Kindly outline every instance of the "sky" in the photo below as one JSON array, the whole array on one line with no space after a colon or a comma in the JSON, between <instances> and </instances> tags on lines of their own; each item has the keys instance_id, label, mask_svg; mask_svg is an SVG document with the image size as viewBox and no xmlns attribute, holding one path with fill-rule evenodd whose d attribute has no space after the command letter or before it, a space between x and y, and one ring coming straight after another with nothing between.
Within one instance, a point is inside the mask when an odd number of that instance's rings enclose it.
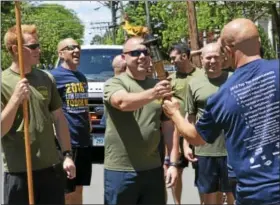
<instances>
[{"instance_id":1,"label":"sky","mask_svg":"<svg viewBox=\"0 0 280 205\"><path fill-rule=\"evenodd\" d=\"M95 25L91 25L91 22L95 23L96 22L111 22L111 13L109 8L105 7L100 3L96 1L41 1L40 3L55 4L59 4L64 6L69 9L73 9L77 14L77 15L81 20L81 22L85 25L84 40L84 44L89 44L93 36L97 34L103 34L104 30L103 31L96 29L90 29L90 28Z\"/></svg>"}]
</instances>

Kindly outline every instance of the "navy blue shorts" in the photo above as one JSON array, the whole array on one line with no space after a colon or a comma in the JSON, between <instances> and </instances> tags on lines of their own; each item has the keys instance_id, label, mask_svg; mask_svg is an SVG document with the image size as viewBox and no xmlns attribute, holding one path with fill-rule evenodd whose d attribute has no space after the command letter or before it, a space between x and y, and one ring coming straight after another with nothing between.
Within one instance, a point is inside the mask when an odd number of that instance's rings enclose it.
<instances>
[{"instance_id":1,"label":"navy blue shorts","mask_svg":"<svg viewBox=\"0 0 280 205\"><path fill-rule=\"evenodd\" d=\"M154 169L145 171L135 172L120 171L104 170L104 204L161 204L159 205L166 204L165 199L165 187L163 167L161 167Z\"/></svg>"},{"instance_id":2,"label":"navy blue shorts","mask_svg":"<svg viewBox=\"0 0 280 205\"><path fill-rule=\"evenodd\" d=\"M231 187L234 198L236 198L236 189L237 181L236 176L231 165L227 164L228 168L228 173L229 183Z\"/></svg>"},{"instance_id":3,"label":"navy blue shorts","mask_svg":"<svg viewBox=\"0 0 280 205\"><path fill-rule=\"evenodd\" d=\"M235 200L236 198L236 192L237 180L238 179L234 178L229 177L229 183L231 187L232 193L234 197Z\"/></svg>"},{"instance_id":4,"label":"navy blue shorts","mask_svg":"<svg viewBox=\"0 0 280 205\"><path fill-rule=\"evenodd\" d=\"M200 193L206 193L204 194L218 192L232 192L231 187L229 183L228 174L227 161L227 157L211 157L197 156L198 160L197 163L197 167L195 170L195 185L197 186Z\"/></svg>"}]
</instances>

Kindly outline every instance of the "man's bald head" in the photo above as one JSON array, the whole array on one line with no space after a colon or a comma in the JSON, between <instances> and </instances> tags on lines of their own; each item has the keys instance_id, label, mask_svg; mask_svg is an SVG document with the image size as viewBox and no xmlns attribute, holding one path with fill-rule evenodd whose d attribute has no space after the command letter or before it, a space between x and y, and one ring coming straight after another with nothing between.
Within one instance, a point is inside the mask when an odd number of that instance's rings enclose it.
<instances>
[{"instance_id":1,"label":"man's bald head","mask_svg":"<svg viewBox=\"0 0 280 205\"><path fill-rule=\"evenodd\" d=\"M221 45L217 42L213 43L210 43L204 46L201 50L201 55L202 57L206 55L208 53L214 52L221 53Z\"/></svg>"},{"instance_id":2,"label":"man's bald head","mask_svg":"<svg viewBox=\"0 0 280 205\"><path fill-rule=\"evenodd\" d=\"M140 44L141 46L144 41L145 40L141 37L132 37L130 38L125 42L123 50L124 53L128 51L134 50L138 48Z\"/></svg>"},{"instance_id":3,"label":"man's bald head","mask_svg":"<svg viewBox=\"0 0 280 205\"><path fill-rule=\"evenodd\" d=\"M236 68L241 66L252 61L260 58L260 48L259 33L257 28L255 24L251 20L243 18L239 18L232 21L225 25L221 33L221 43L229 58L228 60L232 68Z\"/></svg>"},{"instance_id":4,"label":"man's bald head","mask_svg":"<svg viewBox=\"0 0 280 205\"><path fill-rule=\"evenodd\" d=\"M123 60L122 55L118 55L113 59L112 64L112 66L114 70L115 75L118 75L125 71L126 67L126 63L124 59Z\"/></svg>"},{"instance_id":5,"label":"man's bald head","mask_svg":"<svg viewBox=\"0 0 280 205\"><path fill-rule=\"evenodd\" d=\"M254 41L259 41L259 34L258 30L256 26L251 20L243 18L239 18L232 21L225 25L221 33L221 37L222 43L225 43L231 45L237 45L243 43L247 41L256 40Z\"/></svg>"},{"instance_id":6,"label":"man's bald head","mask_svg":"<svg viewBox=\"0 0 280 205\"><path fill-rule=\"evenodd\" d=\"M71 45L76 44L74 45L79 44L72 38L67 38L62 40L58 43L57 50L58 52L62 50L60 49L62 49L68 45Z\"/></svg>"}]
</instances>

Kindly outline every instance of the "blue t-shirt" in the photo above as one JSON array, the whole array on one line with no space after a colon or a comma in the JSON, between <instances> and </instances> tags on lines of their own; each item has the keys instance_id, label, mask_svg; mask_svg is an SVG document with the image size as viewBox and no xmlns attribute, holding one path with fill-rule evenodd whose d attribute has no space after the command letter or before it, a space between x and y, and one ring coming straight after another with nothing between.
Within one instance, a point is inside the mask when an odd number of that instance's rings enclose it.
<instances>
[{"instance_id":1,"label":"blue t-shirt","mask_svg":"<svg viewBox=\"0 0 280 205\"><path fill-rule=\"evenodd\" d=\"M63 103L63 110L68 123L71 139L71 143L73 147L86 147L91 146L90 139L89 111L88 104L88 86L86 77L82 73L78 71L72 71L68 69L62 67L58 67L50 72L54 77L56 81L58 91L62 99Z\"/></svg>"},{"instance_id":2,"label":"blue t-shirt","mask_svg":"<svg viewBox=\"0 0 280 205\"><path fill-rule=\"evenodd\" d=\"M213 143L219 134L224 128L229 163L232 167L237 179L237 204L274 204L280 201L280 174L279 170L280 152L280 106L279 77L279 60L267 60L259 59L245 65L237 69L234 73L215 95L209 98L204 114L196 124L196 128L199 133L207 143Z\"/></svg>"}]
</instances>

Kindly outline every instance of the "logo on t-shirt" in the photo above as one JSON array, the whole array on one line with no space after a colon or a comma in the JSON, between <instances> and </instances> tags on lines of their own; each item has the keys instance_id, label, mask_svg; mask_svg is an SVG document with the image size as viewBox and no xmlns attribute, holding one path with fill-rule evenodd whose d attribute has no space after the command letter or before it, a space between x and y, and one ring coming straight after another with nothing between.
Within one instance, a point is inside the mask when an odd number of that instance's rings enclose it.
<instances>
[{"instance_id":1,"label":"logo on t-shirt","mask_svg":"<svg viewBox=\"0 0 280 205\"><path fill-rule=\"evenodd\" d=\"M66 108L68 112L77 113L86 112L88 108L88 99L87 84L83 82L78 82L80 83L69 83L65 85L66 91L65 89Z\"/></svg>"},{"instance_id":2,"label":"logo on t-shirt","mask_svg":"<svg viewBox=\"0 0 280 205\"><path fill-rule=\"evenodd\" d=\"M39 93L45 98L48 98L48 91L47 87L43 86L40 86L36 88Z\"/></svg>"}]
</instances>

